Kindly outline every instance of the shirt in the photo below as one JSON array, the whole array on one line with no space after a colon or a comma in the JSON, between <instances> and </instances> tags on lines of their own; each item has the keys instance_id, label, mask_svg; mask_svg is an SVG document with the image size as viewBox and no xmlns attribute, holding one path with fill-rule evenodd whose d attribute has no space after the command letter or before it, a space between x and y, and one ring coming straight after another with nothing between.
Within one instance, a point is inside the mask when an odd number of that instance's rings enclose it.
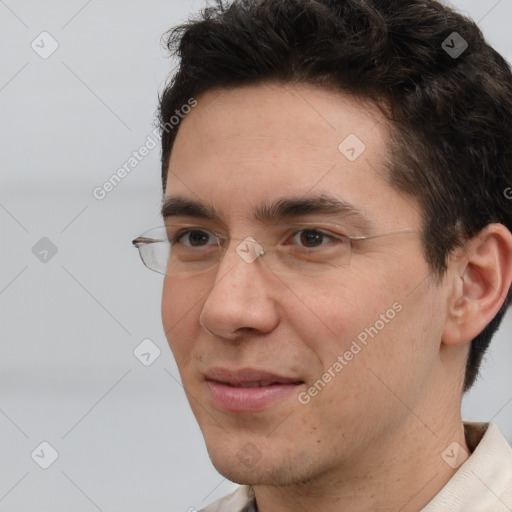
<instances>
[{"instance_id":1,"label":"shirt","mask_svg":"<svg viewBox=\"0 0 512 512\"><path fill-rule=\"evenodd\" d=\"M496 425L492 423L478 423L464 422L465 438L471 453L469 457L440 491L420 512L512 512L512 450ZM234 492L218 500L199 512L258 512L253 489L250 485L241 485Z\"/></svg>"}]
</instances>

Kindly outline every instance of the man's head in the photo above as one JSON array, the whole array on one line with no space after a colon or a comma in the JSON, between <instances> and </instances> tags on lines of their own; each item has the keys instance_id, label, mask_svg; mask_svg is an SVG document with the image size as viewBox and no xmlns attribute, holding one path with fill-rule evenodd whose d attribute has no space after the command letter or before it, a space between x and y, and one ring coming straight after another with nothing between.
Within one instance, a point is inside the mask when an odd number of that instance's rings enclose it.
<instances>
[{"instance_id":1,"label":"man's head","mask_svg":"<svg viewBox=\"0 0 512 512\"><path fill-rule=\"evenodd\" d=\"M238 243L230 244L216 267L200 273L166 276L162 306L164 326L193 409L217 469L233 480L285 484L307 480L341 462L356 460L362 448L375 447L415 419L411 412L454 414L450 408L474 382L483 355L510 302L512 205L505 192L512 182L512 76L504 60L486 44L475 24L435 2L413 1L268 0L235 2L232 6L205 9L202 18L172 31L167 44L181 57L180 68L161 98L162 174L165 196L189 201L164 208L170 223L195 224L195 236L218 233L236 240L271 240L263 228L284 219L269 216L287 210L286 221L338 227L337 234L371 239L353 241L349 265L316 267L314 261L289 273L274 272L278 266L260 264L273 252L270 246L260 260L245 260ZM250 412L240 405L227 410L218 390L208 384L218 369L260 368L298 382L291 392ZM168 122L192 97L198 102L177 128ZM335 213L329 198L345 203L343 213ZM331 205L319 213L312 200ZM265 466L246 462L261 456L265 458ZM297 234L285 244L305 243ZM258 206L265 219L252 216ZM190 202L203 203L201 213ZM270 206L286 198L280 208Z\"/></svg>"},{"instance_id":2,"label":"man's head","mask_svg":"<svg viewBox=\"0 0 512 512\"><path fill-rule=\"evenodd\" d=\"M162 130L162 177L165 190L170 156L177 130L167 128L170 118L191 98L211 89L225 89L268 82L316 84L375 103L389 114L389 182L418 200L422 210L424 247L427 260L435 274L442 275L448 254L466 238L470 238L490 222L499 222L512 230L512 204L504 192L512 181L512 80L508 65L484 40L477 25L436 2L412 1L305 1L237 2L228 8L206 9L202 19L173 29L167 45L181 57L181 66L171 85L162 95L160 114ZM502 309L472 343L467 365L464 389L469 389L475 380L482 357L511 300L510 293ZM462 39L469 45L462 54L454 58L464 46Z\"/></svg>"}]
</instances>

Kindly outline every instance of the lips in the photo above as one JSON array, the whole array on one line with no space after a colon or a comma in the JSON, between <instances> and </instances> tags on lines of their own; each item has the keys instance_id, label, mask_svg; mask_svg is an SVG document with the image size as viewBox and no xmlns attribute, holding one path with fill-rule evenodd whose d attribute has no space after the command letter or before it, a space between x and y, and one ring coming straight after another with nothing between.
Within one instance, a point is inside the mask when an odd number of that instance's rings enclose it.
<instances>
[{"instance_id":1,"label":"lips","mask_svg":"<svg viewBox=\"0 0 512 512\"><path fill-rule=\"evenodd\" d=\"M290 377L267 371L248 368L233 370L217 367L208 370L205 374L205 379L212 403L216 408L228 413L254 413L291 398L296 397L299 389L305 382L294 377Z\"/></svg>"},{"instance_id":2,"label":"lips","mask_svg":"<svg viewBox=\"0 0 512 512\"><path fill-rule=\"evenodd\" d=\"M253 387L264 387L269 386L273 384L277 384L279 382L273 381L257 381L253 382L241 382L237 384L233 384L228 382L225 383L228 385L234 387L250 388Z\"/></svg>"},{"instance_id":3,"label":"lips","mask_svg":"<svg viewBox=\"0 0 512 512\"><path fill-rule=\"evenodd\" d=\"M206 381L215 381L235 387L240 387L244 388L253 387L265 387L274 384L295 384L304 383L300 379L284 376L263 370L259 370L250 368L245 368L234 370L230 370L226 368L216 367L209 369L205 374Z\"/></svg>"}]
</instances>

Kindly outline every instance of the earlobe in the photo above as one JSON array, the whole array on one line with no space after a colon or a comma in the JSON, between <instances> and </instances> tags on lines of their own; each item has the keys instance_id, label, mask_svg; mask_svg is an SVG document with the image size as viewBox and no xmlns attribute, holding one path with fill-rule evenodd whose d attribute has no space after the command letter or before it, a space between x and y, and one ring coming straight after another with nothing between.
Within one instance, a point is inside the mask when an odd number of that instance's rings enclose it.
<instances>
[{"instance_id":1,"label":"earlobe","mask_svg":"<svg viewBox=\"0 0 512 512\"><path fill-rule=\"evenodd\" d=\"M444 344L453 345L467 343L479 334L498 312L504 302L512 282L512 235L503 224L489 224L467 243L462 255L452 264L457 265L458 274L454 288L455 292L450 299L447 319L442 340Z\"/></svg>"}]
</instances>

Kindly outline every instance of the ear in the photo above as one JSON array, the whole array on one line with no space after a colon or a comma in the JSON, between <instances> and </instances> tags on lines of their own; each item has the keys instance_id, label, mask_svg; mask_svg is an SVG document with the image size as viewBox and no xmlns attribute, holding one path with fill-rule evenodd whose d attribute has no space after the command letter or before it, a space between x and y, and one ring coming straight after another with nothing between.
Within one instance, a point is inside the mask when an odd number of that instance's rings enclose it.
<instances>
[{"instance_id":1,"label":"ear","mask_svg":"<svg viewBox=\"0 0 512 512\"><path fill-rule=\"evenodd\" d=\"M488 225L472 238L458 256L451 260L449 264L452 268L454 283L454 292L449 298L447 319L443 333L442 342L448 345L456 345L469 342L481 332L497 313L504 302L512 282L512 234L504 225L495 223Z\"/></svg>"}]
</instances>

